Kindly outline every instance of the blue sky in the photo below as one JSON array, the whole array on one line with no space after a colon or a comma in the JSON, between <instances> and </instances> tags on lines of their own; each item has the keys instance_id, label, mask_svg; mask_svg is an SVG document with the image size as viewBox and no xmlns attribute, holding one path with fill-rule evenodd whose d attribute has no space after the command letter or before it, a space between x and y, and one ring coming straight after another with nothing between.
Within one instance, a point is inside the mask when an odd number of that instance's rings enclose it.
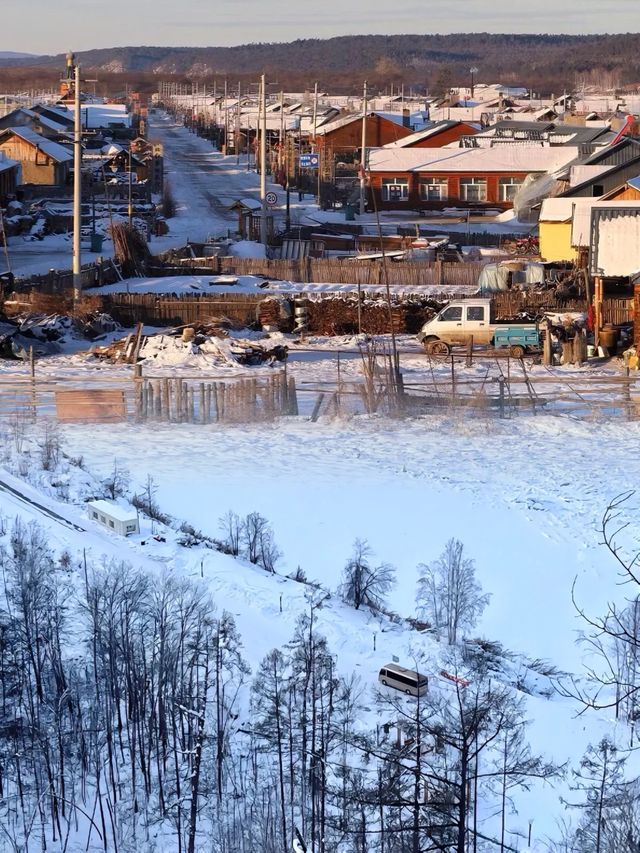
<instances>
[{"instance_id":1,"label":"blue sky","mask_svg":"<svg viewBox=\"0 0 640 853\"><path fill-rule=\"evenodd\" d=\"M227 45L362 33L479 32L542 32L565 33L625 32L638 30L638 0L511 0L354 0L314 0L183 0L179 3L157 0L61 0L55 3L49 0L2 0L3 23L0 32L0 50L51 53L124 45Z\"/></svg>"}]
</instances>

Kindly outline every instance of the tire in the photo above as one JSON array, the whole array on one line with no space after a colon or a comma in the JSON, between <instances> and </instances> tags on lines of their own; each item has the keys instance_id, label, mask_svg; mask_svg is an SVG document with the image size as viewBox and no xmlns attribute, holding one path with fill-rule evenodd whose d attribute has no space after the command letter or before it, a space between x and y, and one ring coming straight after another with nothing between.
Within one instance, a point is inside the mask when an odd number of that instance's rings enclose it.
<instances>
[{"instance_id":1,"label":"tire","mask_svg":"<svg viewBox=\"0 0 640 853\"><path fill-rule=\"evenodd\" d=\"M387 687L388 686L388 682L384 679L382 679L381 682L383 685L383 686Z\"/></svg>"},{"instance_id":2,"label":"tire","mask_svg":"<svg viewBox=\"0 0 640 853\"><path fill-rule=\"evenodd\" d=\"M406 690L405 688L405 694L409 695L413 695L412 694L411 690L407 688Z\"/></svg>"},{"instance_id":3,"label":"tire","mask_svg":"<svg viewBox=\"0 0 640 853\"><path fill-rule=\"evenodd\" d=\"M512 345L509 349L509 353L511 357L519 359L523 359L525 352L525 348L521 345Z\"/></svg>"},{"instance_id":4,"label":"tire","mask_svg":"<svg viewBox=\"0 0 640 853\"><path fill-rule=\"evenodd\" d=\"M428 343L426 348L428 355L438 358L447 357L451 352L451 347L447 342L440 340L436 340Z\"/></svg>"}]
</instances>

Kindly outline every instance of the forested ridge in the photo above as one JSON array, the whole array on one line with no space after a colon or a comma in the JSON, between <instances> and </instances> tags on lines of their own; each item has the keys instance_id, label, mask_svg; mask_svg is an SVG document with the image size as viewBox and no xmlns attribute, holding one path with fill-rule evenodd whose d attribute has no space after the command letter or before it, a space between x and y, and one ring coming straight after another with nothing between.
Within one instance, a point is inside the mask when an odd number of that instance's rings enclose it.
<instances>
[{"instance_id":1,"label":"forested ridge","mask_svg":"<svg viewBox=\"0 0 640 853\"><path fill-rule=\"evenodd\" d=\"M145 75L176 75L191 79L201 79L227 75L233 78L265 72L275 78L283 88L303 87L317 79L323 86L347 90L366 76L372 85L384 87L394 83L433 89L445 76L451 85L468 83L469 66L479 68L477 80L530 86L543 91L561 91L574 85L576 81L625 85L640 82L640 35L634 33L611 35L575 35L462 33L446 35L426 34L345 36L328 39L301 39L287 43L259 43L228 47L174 47L128 46L85 51L78 54L83 65L107 73L126 74L144 80ZM4 66L36 75L64 65L64 54L54 56L0 60Z\"/></svg>"}]
</instances>

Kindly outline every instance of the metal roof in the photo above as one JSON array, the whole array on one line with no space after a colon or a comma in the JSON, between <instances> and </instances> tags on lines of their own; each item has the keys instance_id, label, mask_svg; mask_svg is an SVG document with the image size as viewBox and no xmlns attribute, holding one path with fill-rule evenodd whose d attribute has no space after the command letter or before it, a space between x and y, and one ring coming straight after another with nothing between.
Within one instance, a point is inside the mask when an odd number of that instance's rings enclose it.
<instances>
[{"instance_id":1,"label":"metal roof","mask_svg":"<svg viewBox=\"0 0 640 853\"><path fill-rule=\"evenodd\" d=\"M29 128L25 127L11 127L4 130L0 131L0 139L3 139L10 134L17 136L33 146L37 147L52 159L59 163L73 161L73 153L69 151L61 145L57 143L47 139Z\"/></svg>"}]
</instances>

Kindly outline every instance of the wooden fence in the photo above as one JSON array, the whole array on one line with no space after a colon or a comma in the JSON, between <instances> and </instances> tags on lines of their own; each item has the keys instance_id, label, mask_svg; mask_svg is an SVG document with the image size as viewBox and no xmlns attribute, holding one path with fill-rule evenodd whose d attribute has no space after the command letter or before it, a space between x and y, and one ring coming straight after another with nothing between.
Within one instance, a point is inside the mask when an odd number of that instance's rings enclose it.
<instances>
[{"instance_id":1,"label":"wooden fence","mask_svg":"<svg viewBox=\"0 0 640 853\"><path fill-rule=\"evenodd\" d=\"M281 416L298 414L295 380L283 369L266 376L253 376L249 373L229 378L145 376L137 369L130 380L119 378L104 378L87 380L48 376L44 379L20 375L0 378L0 418L12 424L15 440L22 435L26 424L44 418L65 423L107 424L122 421L164 421L172 423L248 423L269 421Z\"/></svg>"},{"instance_id":2,"label":"wooden fence","mask_svg":"<svg viewBox=\"0 0 640 853\"><path fill-rule=\"evenodd\" d=\"M224 316L243 326L253 326L265 312L272 317L273 310L266 307L281 302L286 306L279 324L284 332L293 329L292 308L295 295L228 293L212 296L208 294L163 295L118 293L101 296L102 310L124 325L131 326L140 321L148 325L180 325L207 322ZM380 295L362 301L359 313L357 296L348 294L314 294L308 301L308 331L315 334L350 334L358 331L359 318L361 331L371 334L383 334L389 332L389 311L386 302ZM493 298L497 316L510 317L522 312L536 312L542 309L553 312L587 312L587 304L585 299L556 300L550 293L530 294L517 292L497 293ZM391 297L394 332L415 334L426 320L433 316L434 306L446 302L450 295L439 292L427 299ZM604 299L603 304L604 323L625 323L633 321L633 299Z\"/></svg>"},{"instance_id":3,"label":"wooden fence","mask_svg":"<svg viewBox=\"0 0 640 853\"><path fill-rule=\"evenodd\" d=\"M20 277L16 279L15 289L20 292L35 290L41 293L50 294L62 294L66 291L73 290L73 273L69 270L62 271L53 269L44 274L36 274L25 277ZM109 263L83 265L81 272L82 289L88 289L117 282L120 278L113 264Z\"/></svg>"},{"instance_id":4,"label":"wooden fence","mask_svg":"<svg viewBox=\"0 0 640 853\"><path fill-rule=\"evenodd\" d=\"M333 380L294 379L290 370L282 369L267 375L248 371L232 377L190 375L186 370L181 376L143 375L139 368L128 378L106 378L32 377L20 374L0 378L0 420L6 424L6 440L22 444L29 423L46 422L107 424L122 421L228 425L267 422L286 416L300 415L315 422L320 417L347 416L360 413L412 416L455 411L462 417L512 417L524 414L568 415L587 420L634 419L640 418L640 373L590 374L568 368L533 368L526 360L480 355L484 376L465 369L465 357L453 356L447 361L430 363L425 355L425 369L416 374L414 353L399 385L389 367L389 352L364 356L363 378L344 381L338 365Z\"/></svg>"},{"instance_id":5,"label":"wooden fence","mask_svg":"<svg viewBox=\"0 0 640 853\"><path fill-rule=\"evenodd\" d=\"M428 286L445 287L453 285L476 286L480 271L484 264L479 262L455 263L436 261L432 263L416 261L388 261L384 264L380 261L329 258L325 259L304 258L296 259L261 259L226 257L184 259L174 266L154 267L150 270L150 275L158 276L185 275L194 274L195 269L213 274L250 275L268 279L307 283L326 283L380 286L385 284L385 265L389 283L393 286Z\"/></svg>"}]
</instances>

